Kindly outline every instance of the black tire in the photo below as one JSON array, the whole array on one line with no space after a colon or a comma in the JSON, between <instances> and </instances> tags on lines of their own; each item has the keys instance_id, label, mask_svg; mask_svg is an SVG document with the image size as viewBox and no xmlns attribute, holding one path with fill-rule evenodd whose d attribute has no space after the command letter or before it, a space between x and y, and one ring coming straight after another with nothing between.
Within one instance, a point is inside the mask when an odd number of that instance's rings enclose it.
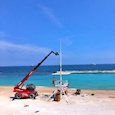
<instances>
[{"instance_id":1,"label":"black tire","mask_svg":"<svg viewBox=\"0 0 115 115\"><path fill-rule=\"evenodd\" d=\"M16 99L21 99L22 97L23 96L19 93L16 93L15 96Z\"/></svg>"},{"instance_id":2,"label":"black tire","mask_svg":"<svg viewBox=\"0 0 115 115\"><path fill-rule=\"evenodd\" d=\"M35 97L35 95L34 94L30 94L29 97L30 99L34 99Z\"/></svg>"},{"instance_id":3,"label":"black tire","mask_svg":"<svg viewBox=\"0 0 115 115\"><path fill-rule=\"evenodd\" d=\"M35 91L35 96L39 96L37 91L36 93Z\"/></svg>"}]
</instances>

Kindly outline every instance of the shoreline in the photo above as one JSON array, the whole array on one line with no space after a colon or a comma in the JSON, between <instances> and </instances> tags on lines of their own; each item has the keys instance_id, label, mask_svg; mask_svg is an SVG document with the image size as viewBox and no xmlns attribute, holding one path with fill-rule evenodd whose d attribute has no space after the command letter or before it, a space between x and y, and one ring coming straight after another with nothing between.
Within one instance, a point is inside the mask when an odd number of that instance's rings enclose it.
<instances>
[{"instance_id":1,"label":"shoreline","mask_svg":"<svg viewBox=\"0 0 115 115\"><path fill-rule=\"evenodd\" d=\"M97 95L98 96L103 96L101 95L106 96L113 96L114 95L115 97L115 90L97 90L87 89L89 90L85 89L81 89L81 94L84 93L88 95L91 95L93 93ZM40 86L36 86L36 90L38 93L42 93L46 92L47 93L51 93L57 89L56 87L52 87ZM13 95L14 91L13 93L14 86L0 86L0 95L2 90L2 93L4 89L4 92L8 92L7 91L11 94L12 93ZM77 88L68 88L68 92L70 95L74 93L75 93L76 89ZM25 87L26 86L22 87L25 88Z\"/></svg>"},{"instance_id":2,"label":"shoreline","mask_svg":"<svg viewBox=\"0 0 115 115\"><path fill-rule=\"evenodd\" d=\"M81 90L88 90L101 91L115 91L115 89L83 89L81 88ZM57 87L51 86L53 87L49 86L36 86L37 89L37 87L44 88L48 88L55 89ZM0 85L0 87L12 87L12 88L16 86L14 85L15 86L11 85ZM71 88L73 87L69 88L69 90L73 90L80 89L80 88ZM25 87L24 85L23 87Z\"/></svg>"}]
</instances>

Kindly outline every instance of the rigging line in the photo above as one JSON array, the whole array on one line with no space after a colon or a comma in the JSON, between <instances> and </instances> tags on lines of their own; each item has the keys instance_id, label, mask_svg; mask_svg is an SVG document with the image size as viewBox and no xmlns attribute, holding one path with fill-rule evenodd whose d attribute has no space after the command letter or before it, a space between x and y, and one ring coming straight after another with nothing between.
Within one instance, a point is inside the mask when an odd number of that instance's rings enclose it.
<instances>
[{"instance_id":1,"label":"rigging line","mask_svg":"<svg viewBox=\"0 0 115 115\"><path fill-rule=\"evenodd\" d=\"M61 39L60 41L60 85L62 85L62 56L61 43Z\"/></svg>"}]
</instances>

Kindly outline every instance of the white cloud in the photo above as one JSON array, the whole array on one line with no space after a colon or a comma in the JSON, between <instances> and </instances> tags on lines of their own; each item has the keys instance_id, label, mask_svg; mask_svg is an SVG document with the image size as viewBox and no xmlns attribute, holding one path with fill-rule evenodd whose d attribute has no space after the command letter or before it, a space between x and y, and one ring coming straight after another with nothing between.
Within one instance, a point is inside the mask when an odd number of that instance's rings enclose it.
<instances>
[{"instance_id":1,"label":"white cloud","mask_svg":"<svg viewBox=\"0 0 115 115\"><path fill-rule=\"evenodd\" d=\"M24 52L25 51L38 52L42 53L46 53L50 51L50 49L48 48L43 47L33 46L25 44L21 45L22 44L16 44L4 41L0 41L0 49L3 50L3 49L8 50L14 50L14 49L19 51L19 50Z\"/></svg>"},{"instance_id":2,"label":"white cloud","mask_svg":"<svg viewBox=\"0 0 115 115\"><path fill-rule=\"evenodd\" d=\"M23 45L19 44L15 44L10 42L4 41L0 41L0 55L1 53L0 60L0 66L10 66L14 65L12 66L17 65L15 66L20 65L29 65L33 63L33 64L37 64L35 63L39 61L44 57L44 55L48 54L51 50L50 48L42 47L35 46L24 44ZM49 59L50 60L43 63L44 64L55 64L55 60L51 60L53 59L53 57ZM52 56L54 56L53 54ZM55 58L56 60L56 57Z\"/></svg>"},{"instance_id":3,"label":"white cloud","mask_svg":"<svg viewBox=\"0 0 115 115\"><path fill-rule=\"evenodd\" d=\"M63 41L66 45L71 45L73 41L72 40L68 38L64 38Z\"/></svg>"},{"instance_id":4,"label":"white cloud","mask_svg":"<svg viewBox=\"0 0 115 115\"><path fill-rule=\"evenodd\" d=\"M66 36L61 38L61 41L67 45L71 45L73 42L73 38L77 36L75 35L69 35L71 36Z\"/></svg>"},{"instance_id":5,"label":"white cloud","mask_svg":"<svg viewBox=\"0 0 115 115\"><path fill-rule=\"evenodd\" d=\"M57 25L61 27L63 27L62 23L58 20L56 16L53 14L52 9L48 8L48 7L41 5L39 5L39 7L45 14L46 15L47 15L49 19L55 23Z\"/></svg>"}]
</instances>

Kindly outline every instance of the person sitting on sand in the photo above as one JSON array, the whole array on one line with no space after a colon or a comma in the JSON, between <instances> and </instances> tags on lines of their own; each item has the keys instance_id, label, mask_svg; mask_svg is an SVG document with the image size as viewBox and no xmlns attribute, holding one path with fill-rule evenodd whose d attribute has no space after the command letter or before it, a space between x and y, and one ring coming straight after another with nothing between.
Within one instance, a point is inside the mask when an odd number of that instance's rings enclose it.
<instances>
[{"instance_id":1,"label":"person sitting on sand","mask_svg":"<svg viewBox=\"0 0 115 115\"><path fill-rule=\"evenodd\" d=\"M80 95L81 91L80 89L76 89L76 93L75 91L74 95Z\"/></svg>"}]
</instances>

